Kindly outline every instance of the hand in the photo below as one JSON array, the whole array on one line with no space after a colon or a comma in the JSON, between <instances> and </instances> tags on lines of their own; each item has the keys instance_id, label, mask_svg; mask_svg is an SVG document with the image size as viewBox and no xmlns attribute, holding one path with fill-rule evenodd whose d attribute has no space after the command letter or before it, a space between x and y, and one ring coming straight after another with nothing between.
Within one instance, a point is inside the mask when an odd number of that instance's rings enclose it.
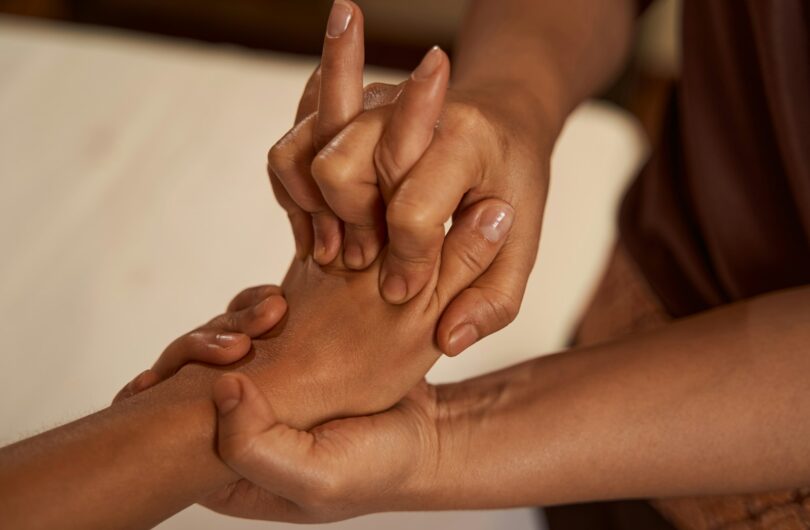
<instances>
[{"instance_id":1,"label":"hand","mask_svg":"<svg viewBox=\"0 0 810 530\"><path fill-rule=\"evenodd\" d=\"M439 406L435 388L423 381L413 388L404 399L387 411L370 416L333 420L308 431L299 431L278 422L270 404L250 379L242 374L225 374L214 385L214 399L219 412L217 446L220 457L236 472L244 477L229 488L209 497L204 505L218 512L241 517L302 523L329 522L374 512L410 508L409 499L437 470L439 439L437 424Z\"/></svg>"},{"instance_id":2,"label":"hand","mask_svg":"<svg viewBox=\"0 0 810 530\"><path fill-rule=\"evenodd\" d=\"M139 393L174 375L178 370L188 363L196 362L223 365L234 363L244 357L251 350L251 339L269 332L284 316L287 307L280 287L272 285L263 285L242 290L229 304L226 313L216 317L204 325L176 339L166 348L152 367L141 373L123 387L112 400L114 404Z\"/></svg>"},{"instance_id":3,"label":"hand","mask_svg":"<svg viewBox=\"0 0 810 530\"><path fill-rule=\"evenodd\" d=\"M358 7L348 3L352 13L345 33L325 39L322 66L310 80L299 107L299 124L269 151L269 168L278 198L292 218L299 256L313 249L315 261L328 264L339 257L351 268L363 268L381 251L380 235L387 232L389 244L380 275L380 290L387 301L402 304L417 295L428 283L445 239L444 222L481 199L495 197L505 201L517 214L513 231L491 266L448 306L437 329L437 340L443 352L454 356L479 339L505 326L516 316L536 254L548 181L549 161L555 130L536 126L542 120L525 109L541 107L521 92L497 87L479 87L474 90L450 89L444 99L450 66L444 53L434 48L406 83L398 86L375 84L362 91L362 18ZM330 116L328 129L318 130L322 113ZM505 220L496 216L486 221L493 228ZM346 226L341 257L341 220ZM340 123L344 128L334 137Z\"/></svg>"}]
</instances>

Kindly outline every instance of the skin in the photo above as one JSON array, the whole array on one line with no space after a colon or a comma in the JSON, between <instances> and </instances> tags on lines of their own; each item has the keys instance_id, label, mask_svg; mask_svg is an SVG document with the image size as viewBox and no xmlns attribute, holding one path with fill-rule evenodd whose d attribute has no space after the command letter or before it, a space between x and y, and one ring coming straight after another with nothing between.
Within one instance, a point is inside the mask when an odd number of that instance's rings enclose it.
<instances>
[{"instance_id":1,"label":"skin","mask_svg":"<svg viewBox=\"0 0 810 530\"><path fill-rule=\"evenodd\" d=\"M308 428L337 417L372 413L394 406L418 382L440 354L432 339L436 322L449 300L488 266L508 233L508 224L502 223L500 237L496 242L482 236L481 223L491 209L511 215L499 201L490 198L467 210L455 225L444 254L431 288L407 305L393 306L380 299L376 283L381 260L362 271L320 267L309 258L294 260L282 286L288 308L283 320L279 321L285 307L281 298L269 306L264 327L246 327L238 312L221 316L190 339L198 340L221 328L253 337L250 353L228 369L249 375L266 398L272 400L276 417L297 428ZM215 419L211 387L222 370L209 365L189 364L168 380L140 394L93 415L0 450L0 520L15 528L147 528L201 499L222 512L236 513L246 505L261 506L263 489L249 484L222 463L215 452ZM157 375L170 373L178 363L180 346L176 345L152 368Z\"/></svg>"},{"instance_id":2,"label":"skin","mask_svg":"<svg viewBox=\"0 0 810 530\"><path fill-rule=\"evenodd\" d=\"M358 7L346 1L353 14L346 33L325 41L322 68L332 70L336 60L344 72L341 86L329 85L329 90L342 93L344 129L324 145L324 138L335 134L337 127L323 131L301 122L269 153L271 178L285 183L278 201L289 211L300 253L312 253L317 263L326 264L340 258L357 270L375 260L385 236L389 243L380 278L381 295L392 304L405 303L427 286L443 245L445 222L479 200L494 197L509 203L516 213L514 229L492 266L450 304L437 327L437 340L444 354L456 355L481 338L507 325L517 315L537 250L549 180L549 157L565 118L577 104L607 83L620 67L629 47L636 7L632 0L613 2L590 0L555 2L479 0L472 2L459 37L452 81L445 95L442 83L450 68L442 52L429 52L422 63L433 74L417 81L412 74L409 86L442 93L444 101L437 97L405 114L389 110L401 96L397 86L375 85L365 88L365 113L361 109L362 63L362 15ZM407 118L439 123L426 134L396 135L394 123ZM305 97L299 110L299 119L314 111ZM318 221L327 212L332 222L327 225ZM313 214L311 222L302 212ZM288 161L298 161L293 170Z\"/></svg>"},{"instance_id":3,"label":"skin","mask_svg":"<svg viewBox=\"0 0 810 530\"><path fill-rule=\"evenodd\" d=\"M240 374L226 374L215 384L214 397L219 410L218 452L229 467L269 493L263 503L244 505L238 515L282 521L322 523L379 511L500 508L626 498L645 498L742 493L800 487L810 483L810 431L807 374L810 368L807 346L810 342L810 285L734 304L621 340L540 358L464 382L436 387L421 383L393 408L372 416L334 420L304 432L279 423L274 409L249 378Z\"/></svg>"}]
</instances>

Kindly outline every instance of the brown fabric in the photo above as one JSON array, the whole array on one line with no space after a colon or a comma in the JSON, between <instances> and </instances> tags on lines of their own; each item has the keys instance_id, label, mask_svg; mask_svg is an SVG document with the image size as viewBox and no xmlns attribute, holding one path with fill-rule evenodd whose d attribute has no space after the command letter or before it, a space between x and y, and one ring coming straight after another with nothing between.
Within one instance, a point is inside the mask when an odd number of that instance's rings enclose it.
<instances>
[{"instance_id":1,"label":"brown fabric","mask_svg":"<svg viewBox=\"0 0 810 530\"><path fill-rule=\"evenodd\" d=\"M806 0L685 0L683 14L683 50L682 75L671 103L661 141L649 163L625 198L620 218L621 234L630 252L671 315L682 316L769 291L810 283L810 93L810 3Z\"/></svg>"},{"instance_id":2,"label":"brown fabric","mask_svg":"<svg viewBox=\"0 0 810 530\"><path fill-rule=\"evenodd\" d=\"M799 490L747 495L717 497L672 499L652 501L652 506L667 519L673 527L682 530L789 530L810 529L810 487ZM574 345L583 346L616 338L623 335L653 329L672 320L655 295L636 264L630 257L624 246L620 243L616 247L600 283L580 323L574 339ZM551 508L549 520L552 530L569 528L567 521L593 521L588 525L575 526L579 528L621 530L648 530L661 527L637 518L616 515L628 513L626 509L618 505L613 509L610 503L592 503L566 507L562 510ZM578 515L570 520L571 511Z\"/></svg>"}]
</instances>

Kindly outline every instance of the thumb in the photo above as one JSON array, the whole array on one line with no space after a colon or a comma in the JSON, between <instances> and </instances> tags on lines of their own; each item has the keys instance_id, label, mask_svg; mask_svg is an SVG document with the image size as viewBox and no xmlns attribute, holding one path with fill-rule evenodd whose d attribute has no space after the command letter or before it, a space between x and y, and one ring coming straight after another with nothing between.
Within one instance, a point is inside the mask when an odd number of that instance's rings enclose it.
<instances>
[{"instance_id":1,"label":"thumb","mask_svg":"<svg viewBox=\"0 0 810 530\"><path fill-rule=\"evenodd\" d=\"M323 475L323 469L318 465L313 434L292 428L277 421L270 404L249 377L240 373L230 373L223 375L213 386L213 397L218 413L218 433L217 446L220 457L232 469L246 479L271 493L295 501L307 500Z\"/></svg>"}]
</instances>

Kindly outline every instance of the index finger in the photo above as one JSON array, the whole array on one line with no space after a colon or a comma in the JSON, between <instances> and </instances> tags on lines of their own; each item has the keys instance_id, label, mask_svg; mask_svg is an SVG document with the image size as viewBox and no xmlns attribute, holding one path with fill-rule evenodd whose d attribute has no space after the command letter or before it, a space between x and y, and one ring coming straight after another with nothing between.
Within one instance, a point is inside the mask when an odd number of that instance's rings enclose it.
<instances>
[{"instance_id":1,"label":"index finger","mask_svg":"<svg viewBox=\"0 0 810 530\"><path fill-rule=\"evenodd\" d=\"M363 79L364 51L363 16L361 11L351 0L335 0L329 18L323 47L320 74L320 84L318 98L318 113L315 126L314 139L315 147L318 151L363 110Z\"/></svg>"}]
</instances>

